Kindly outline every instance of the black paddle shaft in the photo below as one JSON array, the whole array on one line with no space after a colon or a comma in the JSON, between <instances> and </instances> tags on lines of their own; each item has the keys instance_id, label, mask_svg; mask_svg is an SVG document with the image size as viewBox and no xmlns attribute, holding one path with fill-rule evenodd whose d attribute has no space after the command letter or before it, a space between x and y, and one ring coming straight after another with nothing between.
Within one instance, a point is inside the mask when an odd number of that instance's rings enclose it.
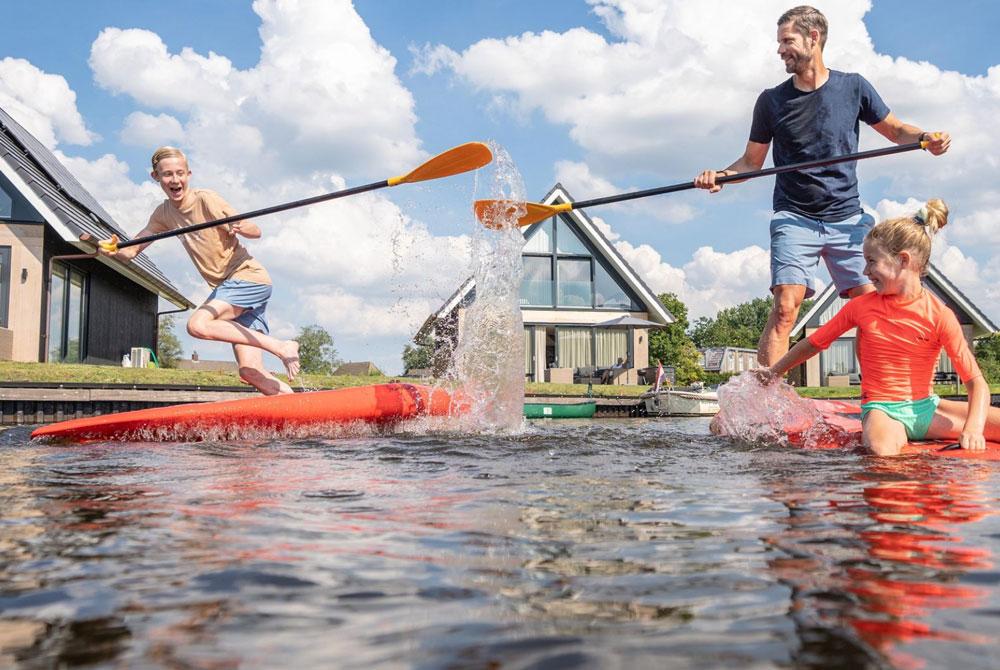
<instances>
[{"instance_id":1,"label":"black paddle shaft","mask_svg":"<svg viewBox=\"0 0 1000 670\"><path fill-rule=\"evenodd\" d=\"M389 186L389 179L369 184L277 205L212 221L192 225L122 242L117 245L118 249L139 245L208 228L262 216L352 195L369 191Z\"/></svg>"},{"instance_id":2,"label":"black paddle shaft","mask_svg":"<svg viewBox=\"0 0 1000 670\"><path fill-rule=\"evenodd\" d=\"M722 184L812 168L906 152L923 148L923 144L919 142L855 153L824 159L809 161L718 177L715 183ZM574 202L572 208L577 209L687 190L696 188L693 181L616 195Z\"/></svg>"}]
</instances>

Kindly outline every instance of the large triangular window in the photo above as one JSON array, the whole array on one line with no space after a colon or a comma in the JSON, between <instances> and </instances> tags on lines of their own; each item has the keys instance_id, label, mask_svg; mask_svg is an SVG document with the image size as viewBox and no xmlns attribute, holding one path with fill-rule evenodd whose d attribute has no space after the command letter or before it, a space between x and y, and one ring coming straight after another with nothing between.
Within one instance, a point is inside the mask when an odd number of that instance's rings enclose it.
<instances>
[{"instance_id":1,"label":"large triangular window","mask_svg":"<svg viewBox=\"0 0 1000 670\"><path fill-rule=\"evenodd\" d=\"M558 216L543 221L529 229L522 255L524 271L520 294L520 305L527 307L557 307L577 309L620 309L640 310L639 301L608 268L576 226L568 217Z\"/></svg>"}]
</instances>

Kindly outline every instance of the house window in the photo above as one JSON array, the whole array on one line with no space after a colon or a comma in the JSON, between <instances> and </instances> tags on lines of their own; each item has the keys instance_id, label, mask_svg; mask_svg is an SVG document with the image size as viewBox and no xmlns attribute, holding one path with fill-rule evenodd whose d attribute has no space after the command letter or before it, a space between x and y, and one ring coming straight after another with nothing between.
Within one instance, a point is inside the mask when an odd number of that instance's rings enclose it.
<instances>
[{"instance_id":1,"label":"house window","mask_svg":"<svg viewBox=\"0 0 1000 670\"><path fill-rule=\"evenodd\" d=\"M553 219L550 218L540 223L533 231L531 237L527 239L522 251L527 253L552 254L552 243L553 235L552 231Z\"/></svg>"},{"instance_id":2,"label":"house window","mask_svg":"<svg viewBox=\"0 0 1000 670\"><path fill-rule=\"evenodd\" d=\"M13 198L8 194L3 186L2 182L0 182L0 219L12 219L13 207Z\"/></svg>"},{"instance_id":3,"label":"house window","mask_svg":"<svg viewBox=\"0 0 1000 670\"><path fill-rule=\"evenodd\" d=\"M0 246L0 327L8 328L10 287L10 281L11 273L10 269L11 255L11 246Z\"/></svg>"},{"instance_id":4,"label":"house window","mask_svg":"<svg viewBox=\"0 0 1000 670\"><path fill-rule=\"evenodd\" d=\"M520 304L530 306L549 306L553 305L552 256L523 256L523 276L520 291Z\"/></svg>"},{"instance_id":5,"label":"house window","mask_svg":"<svg viewBox=\"0 0 1000 670\"><path fill-rule=\"evenodd\" d=\"M950 358L945 350L942 350L939 355L939 359L937 367L937 371L942 372L951 373L955 372L953 364Z\"/></svg>"},{"instance_id":6,"label":"house window","mask_svg":"<svg viewBox=\"0 0 1000 670\"><path fill-rule=\"evenodd\" d=\"M576 368L586 366L593 366L593 349L592 332L590 328L565 327L556 327L556 339L558 350L558 358L557 367L566 368Z\"/></svg>"},{"instance_id":7,"label":"house window","mask_svg":"<svg viewBox=\"0 0 1000 670\"><path fill-rule=\"evenodd\" d=\"M824 375L840 375L854 373L858 370L853 339L839 339L831 344L829 348L821 353L821 365Z\"/></svg>"},{"instance_id":8,"label":"house window","mask_svg":"<svg viewBox=\"0 0 1000 670\"><path fill-rule=\"evenodd\" d=\"M56 263L52 269L50 296L48 362L81 362L85 357L86 353L84 349L86 313L86 275L72 268Z\"/></svg>"},{"instance_id":9,"label":"house window","mask_svg":"<svg viewBox=\"0 0 1000 670\"><path fill-rule=\"evenodd\" d=\"M591 273L591 259L567 258L559 258L557 262L558 290L558 306L567 307L593 307Z\"/></svg>"},{"instance_id":10,"label":"house window","mask_svg":"<svg viewBox=\"0 0 1000 670\"><path fill-rule=\"evenodd\" d=\"M595 308L631 309L632 302L626 292L604 267L601 263L597 262L595 266Z\"/></svg>"},{"instance_id":11,"label":"house window","mask_svg":"<svg viewBox=\"0 0 1000 670\"><path fill-rule=\"evenodd\" d=\"M629 361L628 330L621 328L608 328L606 329L595 329L594 335L595 343L595 363L597 367L610 367L616 364L618 360Z\"/></svg>"},{"instance_id":12,"label":"house window","mask_svg":"<svg viewBox=\"0 0 1000 670\"><path fill-rule=\"evenodd\" d=\"M558 348L556 366L562 368L578 368L582 367L609 368L620 359L626 362L631 360L629 337L627 330L619 328L602 329L598 328L560 326L555 328L556 342Z\"/></svg>"},{"instance_id":13,"label":"house window","mask_svg":"<svg viewBox=\"0 0 1000 670\"><path fill-rule=\"evenodd\" d=\"M611 273L594 254L569 221L561 217L554 217L538 224L532 228L523 248L524 277L520 293L520 305L525 306L640 310L639 301L623 288Z\"/></svg>"}]
</instances>

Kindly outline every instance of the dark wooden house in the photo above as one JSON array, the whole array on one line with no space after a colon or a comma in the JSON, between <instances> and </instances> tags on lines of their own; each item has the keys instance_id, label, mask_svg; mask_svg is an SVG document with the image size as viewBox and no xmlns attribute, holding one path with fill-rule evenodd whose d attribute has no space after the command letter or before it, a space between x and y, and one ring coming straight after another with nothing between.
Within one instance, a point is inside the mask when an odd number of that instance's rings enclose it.
<instances>
[{"instance_id":1,"label":"dark wooden house","mask_svg":"<svg viewBox=\"0 0 1000 670\"><path fill-rule=\"evenodd\" d=\"M173 305L164 312L195 307L146 256L141 254L130 265L101 258L78 258L94 251L94 246L80 242L82 233L100 239L116 234L123 239L128 238L101 205L39 141L0 108L0 360L117 364L134 347L156 348L160 298Z\"/></svg>"}]
</instances>

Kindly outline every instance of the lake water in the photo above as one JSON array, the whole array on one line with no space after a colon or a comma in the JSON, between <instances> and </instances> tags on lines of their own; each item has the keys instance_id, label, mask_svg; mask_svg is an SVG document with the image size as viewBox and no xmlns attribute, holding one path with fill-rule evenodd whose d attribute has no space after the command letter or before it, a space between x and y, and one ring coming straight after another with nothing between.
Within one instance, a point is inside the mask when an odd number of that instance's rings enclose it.
<instances>
[{"instance_id":1,"label":"lake water","mask_svg":"<svg viewBox=\"0 0 1000 670\"><path fill-rule=\"evenodd\" d=\"M995 668L1000 666L999 522L995 513L1000 486L997 464L927 458L878 459L843 450L809 451L747 446L707 434L708 419L641 420L543 421L506 435L434 433L350 434L333 439L261 440L252 443L120 444L69 447L30 443L27 428L0 432L0 667L309 668L744 668L796 667Z\"/></svg>"}]
</instances>

